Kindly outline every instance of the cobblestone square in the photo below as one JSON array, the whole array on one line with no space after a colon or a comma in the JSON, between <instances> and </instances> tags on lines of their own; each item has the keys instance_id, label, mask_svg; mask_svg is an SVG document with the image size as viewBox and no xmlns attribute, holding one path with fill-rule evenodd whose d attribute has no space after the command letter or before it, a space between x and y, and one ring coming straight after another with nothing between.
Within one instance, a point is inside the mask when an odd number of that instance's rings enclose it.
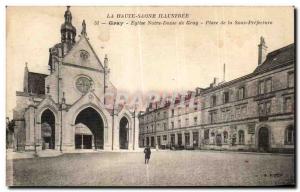
<instances>
[{"instance_id":1,"label":"cobblestone square","mask_svg":"<svg viewBox=\"0 0 300 192\"><path fill-rule=\"evenodd\" d=\"M144 154L141 152L109 152L66 154L56 157L48 157L29 159L21 159L8 161L8 176L13 173L13 185L16 186L262 186L285 185L291 185L295 183L294 166L294 155L265 154L229 152L205 151L153 151L151 157L149 165L144 165ZM12 167L13 171L9 171Z\"/></svg>"}]
</instances>

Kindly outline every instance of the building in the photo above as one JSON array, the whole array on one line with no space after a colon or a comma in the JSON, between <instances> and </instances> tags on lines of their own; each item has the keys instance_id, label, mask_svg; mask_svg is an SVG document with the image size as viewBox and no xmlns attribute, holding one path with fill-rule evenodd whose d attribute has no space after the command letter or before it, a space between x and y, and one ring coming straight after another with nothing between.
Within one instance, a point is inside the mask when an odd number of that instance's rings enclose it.
<instances>
[{"instance_id":1,"label":"building","mask_svg":"<svg viewBox=\"0 0 300 192\"><path fill-rule=\"evenodd\" d=\"M199 98L196 92L189 91L186 95L182 95L178 94L172 102L170 98L153 103L151 103L144 113L139 114L140 140L140 146L148 145L152 147L157 147L162 148L179 147L184 148L194 147L198 147L199 141L200 117L200 105Z\"/></svg>"},{"instance_id":2,"label":"building","mask_svg":"<svg viewBox=\"0 0 300 192\"><path fill-rule=\"evenodd\" d=\"M205 149L228 150L237 150L271 152L293 152L295 141L295 117L294 108L295 90L294 86L295 50L294 44L292 44L274 51L267 53L267 47L264 38L261 38L258 47L259 54L258 65L255 70L251 73L231 81L218 83L216 79L209 87L203 89L197 88L193 99L186 99L179 104L177 100L170 105L166 106L169 109L167 117L169 123L168 130L160 132L158 130L154 132L150 132L144 127L148 127L150 123L144 120L154 113L159 114L162 108L158 108L150 112L148 108L145 113L139 115L140 123L140 145L147 145L149 138L161 136L167 138L166 143L172 146L189 148L189 147ZM156 140L152 138L149 145L154 146L151 142Z\"/></svg>"},{"instance_id":3,"label":"building","mask_svg":"<svg viewBox=\"0 0 300 192\"><path fill-rule=\"evenodd\" d=\"M72 15L69 6L64 15L64 22L61 26L61 41L49 49L49 74L42 74L30 72L26 63L24 74L24 90L17 92L17 104L14 110L13 117L15 124L15 145L16 150L38 150L49 149L65 151L78 149L83 150L87 149L104 150L117 150L121 149L134 150L138 144L138 120L135 114L124 107L120 106L115 106L115 98L118 91L109 80L108 58L106 57L101 61L95 52L87 36L87 29L85 21L83 19L81 32L78 40L76 28L72 24ZM111 97L106 97L109 92ZM112 106L107 104L112 102Z\"/></svg>"}]
</instances>

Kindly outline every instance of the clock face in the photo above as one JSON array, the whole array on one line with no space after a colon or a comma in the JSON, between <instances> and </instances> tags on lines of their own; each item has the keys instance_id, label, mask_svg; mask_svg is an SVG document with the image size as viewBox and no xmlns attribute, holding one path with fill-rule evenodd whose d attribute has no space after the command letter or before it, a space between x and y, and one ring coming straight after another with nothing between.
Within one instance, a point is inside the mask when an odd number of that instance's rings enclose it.
<instances>
[{"instance_id":1,"label":"clock face","mask_svg":"<svg viewBox=\"0 0 300 192\"><path fill-rule=\"evenodd\" d=\"M80 92L85 93L89 91L92 85L92 80L86 77L79 77L76 81L76 87Z\"/></svg>"}]
</instances>

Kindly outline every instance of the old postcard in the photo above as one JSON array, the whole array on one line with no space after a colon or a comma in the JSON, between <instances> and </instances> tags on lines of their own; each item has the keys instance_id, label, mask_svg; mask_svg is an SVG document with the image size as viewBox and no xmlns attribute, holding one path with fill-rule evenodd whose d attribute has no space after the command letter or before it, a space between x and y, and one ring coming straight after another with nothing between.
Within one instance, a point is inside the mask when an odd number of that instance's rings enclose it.
<instances>
[{"instance_id":1,"label":"old postcard","mask_svg":"<svg viewBox=\"0 0 300 192\"><path fill-rule=\"evenodd\" d=\"M117 6L113 7L99 6L81 6L34 7L8 6L6 10L7 42L7 72L6 165L6 182L8 186L93 186L100 187L131 186L135 187L150 186L296 186L295 161L295 65L294 6L277 7L167 6Z\"/></svg>"}]
</instances>

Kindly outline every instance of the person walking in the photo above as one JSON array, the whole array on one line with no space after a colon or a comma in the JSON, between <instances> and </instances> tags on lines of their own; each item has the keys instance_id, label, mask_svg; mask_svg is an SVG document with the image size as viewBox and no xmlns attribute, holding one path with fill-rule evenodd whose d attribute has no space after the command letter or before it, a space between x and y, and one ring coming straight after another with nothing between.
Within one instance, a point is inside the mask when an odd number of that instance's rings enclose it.
<instances>
[{"instance_id":1,"label":"person walking","mask_svg":"<svg viewBox=\"0 0 300 192\"><path fill-rule=\"evenodd\" d=\"M145 164L148 164L149 162L150 157L151 153L151 150L149 146L146 146L144 150L145 158Z\"/></svg>"}]
</instances>

